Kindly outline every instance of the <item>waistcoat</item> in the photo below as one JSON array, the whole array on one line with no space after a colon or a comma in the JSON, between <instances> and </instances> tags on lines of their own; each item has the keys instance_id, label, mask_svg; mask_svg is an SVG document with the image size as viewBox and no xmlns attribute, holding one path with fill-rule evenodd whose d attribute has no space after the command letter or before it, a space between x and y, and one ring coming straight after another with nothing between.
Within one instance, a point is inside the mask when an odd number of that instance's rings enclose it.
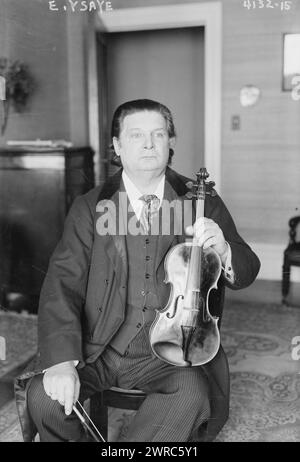
<instances>
[{"instance_id":1,"label":"waistcoat","mask_svg":"<svg viewBox=\"0 0 300 462\"><path fill-rule=\"evenodd\" d=\"M127 300L125 318L124 322L116 334L111 341L110 345L121 354L125 353L127 347L140 330L144 328L148 330L155 317L155 309L159 308L159 301L157 293L157 285L155 271L155 261L159 236L151 235L135 235L127 234L126 239L128 267Z\"/></svg>"}]
</instances>

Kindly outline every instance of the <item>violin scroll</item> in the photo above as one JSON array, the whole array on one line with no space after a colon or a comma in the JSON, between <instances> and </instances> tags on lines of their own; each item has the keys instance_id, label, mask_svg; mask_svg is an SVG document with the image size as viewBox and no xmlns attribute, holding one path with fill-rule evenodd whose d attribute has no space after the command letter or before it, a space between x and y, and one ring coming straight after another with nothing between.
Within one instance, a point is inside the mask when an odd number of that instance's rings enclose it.
<instances>
[{"instance_id":1,"label":"violin scroll","mask_svg":"<svg viewBox=\"0 0 300 462\"><path fill-rule=\"evenodd\" d=\"M215 185L215 182L211 181L207 182L205 181L209 176L208 172L207 172L206 168L200 168L200 170L196 173L197 179L197 181L193 182L194 181L189 181L186 183L186 187L191 190L185 194L186 198L190 199L194 198L198 199L200 190L203 191L206 195L210 195L213 197L217 195L217 192L213 189Z\"/></svg>"}]
</instances>

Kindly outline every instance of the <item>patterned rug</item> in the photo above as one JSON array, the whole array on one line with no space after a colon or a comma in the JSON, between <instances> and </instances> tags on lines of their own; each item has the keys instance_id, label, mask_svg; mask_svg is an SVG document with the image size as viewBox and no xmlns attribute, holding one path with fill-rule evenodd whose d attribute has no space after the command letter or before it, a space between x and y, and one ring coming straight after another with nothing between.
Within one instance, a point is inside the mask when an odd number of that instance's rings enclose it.
<instances>
[{"instance_id":1,"label":"patterned rug","mask_svg":"<svg viewBox=\"0 0 300 462\"><path fill-rule=\"evenodd\" d=\"M292 359L292 338L300 335L300 309L284 307L279 305L260 305L232 302L227 304L224 313L221 336L223 345L229 360L231 375L231 393L230 418L216 440L218 442L294 442L300 441L300 362ZM36 339L35 322L34 318L20 321L24 325L17 327L19 317L15 317L13 327L19 346L14 345L11 352L11 361L15 363L34 352ZM14 402L10 402L0 410L0 441L22 441ZM122 441L134 412L114 409L110 409L109 418L109 441ZM11 368L6 363L6 368ZM31 335L33 340L28 339Z\"/></svg>"},{"instance_id":2,"label":"patterned rug","mask_svg":"<svg viewBox=\"0 0 300 462\"><path fill-rule=\"evenodd\" d=\"M9 373L19 366L29 361L35 354L37 346L37 319L36 315L20 314L13 312L0 311L0 336L4 338L6 346L6 360L0 360L0 378Z\"/></svg>"},{"instance_id":3,"label":"patterned rug","mask_svg":"<svg viewBox=\"0 0 300 462\"><path fill-rule=\"evenodd\" d=\"M5 376L12 375L15 369L26 363L35 355L37 346L37 319L35 315L21 314L10 312L0 311L0 334L5 340L6 360L0 360L0 380ZM13 442L22 441L21 431L18 420L17 413L14 401L13 400L0 409L0 442Z\"/></svg>"},{"instance_id":4,"label":"patterned rug","mask_svg":"<svg viewBox=\"0 0 300 462\"><path fill-rule=\"evenodd\" d=\"M222 341L229 360L231 380L231 401L229 419L216 441L296 442L300 440L300 362L292 359L292 338L300 335L300 309L274 305L253 306L248 304L239 304L235 303L225 309L222 330Z\"/></svg>"}]
</instances>

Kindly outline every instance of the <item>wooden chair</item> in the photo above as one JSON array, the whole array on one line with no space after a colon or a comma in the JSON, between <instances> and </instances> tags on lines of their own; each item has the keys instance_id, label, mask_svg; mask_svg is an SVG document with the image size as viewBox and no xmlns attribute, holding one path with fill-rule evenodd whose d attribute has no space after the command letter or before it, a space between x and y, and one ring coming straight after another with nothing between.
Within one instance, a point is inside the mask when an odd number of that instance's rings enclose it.
<instances>
[{"instance_id":1,"label":"wooden chair","mask_svg":"<svg viewBox=\"0 0 300 462\"><path fill-rule=\"evenodd\" d=\"M115 387L95 394L90 398L90 416L96 426L106 441L108 436L108 406L115 408L130 410L138 410L140 406L146 397L145 393L139 390L127 390Z\"/></svg>"},{"instance_id":2,"label":"wooden chair","mask_svg":"<svg viewBox=\"0 0 300 462\"><path fill-rule=\"evenodd\" d=\"M294 216L289 221L289 243L287 247L284 251L284 259L282 269L282 303L287 305L287 299L289 291L290 285L290 270L291 266L300 266L300 241L296 240L297 233L296 229L300 221L300 216Z\"/></svg>"}]
</instances>

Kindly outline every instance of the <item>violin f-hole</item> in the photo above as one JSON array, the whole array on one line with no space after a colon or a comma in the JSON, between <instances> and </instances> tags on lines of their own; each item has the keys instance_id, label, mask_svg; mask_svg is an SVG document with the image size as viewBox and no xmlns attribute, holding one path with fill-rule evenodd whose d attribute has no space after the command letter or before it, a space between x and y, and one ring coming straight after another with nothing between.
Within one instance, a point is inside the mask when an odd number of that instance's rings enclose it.
<instances>
[{"instance_id":1,"label":"violin f-hole","mask_svg":"<svg viewBox=\"0 0 300 462\"><path fill-rule=\"evenodd\" d=\"M178 295L180 296L177 296L174 306L174 309L172 314L169 313L169 311L166 315L168 319L172 319L176 315L178 304L178 302L180 298L184 299L184 296L182 295Z\"/></svg>"}]
</instances>

